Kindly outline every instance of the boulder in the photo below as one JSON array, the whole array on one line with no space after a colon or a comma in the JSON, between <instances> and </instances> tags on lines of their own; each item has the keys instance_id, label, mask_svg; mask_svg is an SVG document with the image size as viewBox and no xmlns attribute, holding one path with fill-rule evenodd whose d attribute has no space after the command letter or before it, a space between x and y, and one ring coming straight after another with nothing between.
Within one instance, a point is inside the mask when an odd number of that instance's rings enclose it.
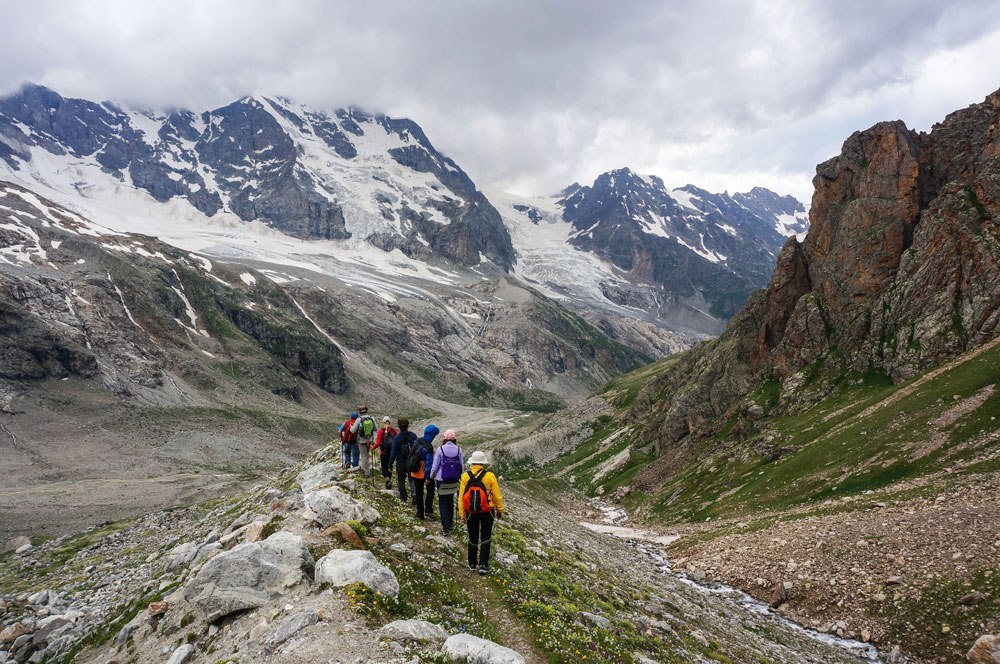
<instances>
[{"instance_id":1,"label":"boulder","mask_svg":"<svg viewBox=\"0 0 1000 664\"><path fill-rule=\"evenodd\" d=\"M431 643L440 643L445 641L449 636L447 631L438 624L420 620L397 620L382 627L379 631L392 640L402 642Z\"/></svg>"},{"instance_id":2,"label":"boulder","mask_svg":"<svg viewBox=\"0 0 1000 664\"><path fill-rule=\"evenodd\" d=\"M442 648L442 652L454 661L462 661L477 664L525 664L525 658L515 651L485 639L466 634L458 634L450 637L446 640Z\"/></svg>"},{"instance_id":3,"label":"boulder","mask_svg":"<svg viewBox=\"0 0 1000 664\"><path fill-rule=\"evenodd\" d=\"M380 518L380 514L375 509L364 503L355 499L337 487L332 487L305 494L304 499L306 508L304 517L309 520L315 521L325 528L342 521L356 520L366 524L373 524Z\"/></svg>"},{"instance_id":4,"label":"boulder","mask_svg":"<svg viewBox=\"0 0 1000 664\"><path fill-rule=\"evenodd\" d=\"M262 542L244 543L209 560L185 587L184 596L209 623L232 613L262 606L301 582L306 581L313 566L313 559L301 537L285 532L278 532Z\"/></svg>"},{"instance_id":5,"label":"boulder","mask_svg":"<svg viewBox=\"0 0 1000 664\"><path fill-rule=\"evenodd\" d=\"M329 484L340 479L340 471L339 464L335 462L324 462L307 468L298 475L296 482L305 494L313 491L320 486Z\"/></svg>"},{"instance_id":6,"label":"boulder","mask_svg":"<svg viewBox=\"0 0 1000 664\"><path fill-rule=\"evenodd\" d=\"M992 635L982 635L974 644L965 657L974 664L1000 664L1000 636Z\"/></svg>"},{"instance_id":7,"label":"boulder","mask_svg":"<svg viewBox=\"0 0 1000 664\"><path fill-rule=\"evenodd\" d=\"M372 590L396 598L399 592L399 585L395 575L389 568L379 563L370 551L359 551L333 550L317 562L315 578L317 583L327 583L337 587L342 587L358 582L362 583Z\"/></svg>"}]
</instances>

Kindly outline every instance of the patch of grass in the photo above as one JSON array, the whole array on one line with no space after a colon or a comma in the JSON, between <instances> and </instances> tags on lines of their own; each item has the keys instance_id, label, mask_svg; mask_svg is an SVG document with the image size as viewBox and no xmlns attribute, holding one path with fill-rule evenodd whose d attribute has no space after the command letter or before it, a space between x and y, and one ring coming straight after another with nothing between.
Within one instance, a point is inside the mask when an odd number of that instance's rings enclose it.
<instances>
[{"instance_id":1,"label":"patch of grass","mask_svg":"<svg viewBox=\"0 0 1000 664\"><path fill-rule=\"evenodd\" d=\"M939 661L964 661L969 646L983 633L994 633L1000 623L1000 576L995 569L980 568L965 579L939 579L917 595L905 594L899 601L890 596L881 602L873 600L866 607L868 612L879 617L887 622L886 643L907 643L909 651L920 653L923 659ZM981 602L968 606L961 605L959 600L973 591L978 591L984 596Z\"/></svg>"}]
</instances>

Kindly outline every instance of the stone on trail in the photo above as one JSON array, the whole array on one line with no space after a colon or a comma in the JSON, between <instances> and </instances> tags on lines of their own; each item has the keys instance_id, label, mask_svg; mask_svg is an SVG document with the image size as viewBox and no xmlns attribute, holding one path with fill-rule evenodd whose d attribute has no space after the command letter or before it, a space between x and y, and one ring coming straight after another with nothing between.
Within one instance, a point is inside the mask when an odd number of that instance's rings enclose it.
<instances>
[{"instance_id":1,"label":"stone on trail","mask_svg":"<svg viewBox=\"0 0 1000 664\"><path fill-rule=\"evenodd\" d=\"M340 476L339 464L334 462L323 462L309 467L302 471L298 476L296 482L305 494L313 491L319 487L333 482L339 480Z\"/></svg>"},{"instance_id":2,"label":"stone on trail","mask_svg":"<svg viewBox=\"0 0 1000 664\"><path fill-rule=\"evenodd\" d=\"M262 542L244 543L209 560L185 587L184 596L209 623L232 613L265 605L291 588L308 579L307 575L313 565L313 559L301 537L285 532L278 532Z\"/></svg>"},{"instance_id":3,"label":"stone on trail","mask_svg":"<svg viewBox=\"0 0 1000 664\"><path fill-rule=\"evenodd\" d=\"M189 661L194 653L194 646L190 644L185 644L175 649L168 662L168 664L184 664Z\"/></svg>"},{"instance_id":4,"label":"stone on trail","mask_svg":"<svg viewBox=\"0 0 1000 664\"><path fill-rule=\"evenodd\" d=\"M332 487L305 494L304 499L306 507L304 517L308 520L315 521L325 528L342 521L356 520L366 524L372 524L379 520L380 516L377 510L366 504L355 499L337 487Z\"/></svg>"},{"instance_id":5,"label":"stone on trail","mask_svg":"<svg viewBox=\"0 0 1000 664\"><path fill-rule=\"evenodd\" d=\"M331 526L320 532L321 536L332 538L347 544L354 549L366 549L366 547L355 530L350 525L345 522L341 522Z\"/></svg>"},{"instance_id":6,"label":"stone on trail","mask_svg":"<svg viewBox=\"0 0 1000 664\"><path fill-rule=\"evenodd\" d=\"M316 611L310 610L305 611L305 612L290 616L281 622L265 639L265 643L270 646L280 645L306 627L316 624L319 620L319 615Z\"/></svg>"},{"instance_id":7,"label":"stone on trail","mask_svg":"<svg viewBox=\"0 0 1000 664\"><path fill-rule=\"evenodd\" d=\"M434 643L444 642L449 636L447 631L438 624L420 620L398 620L384 626L379 630L389 639L401 642Z\"/></svg>"},{"instance_id":8,"label":"stone on trail","mask_svg":"<svg viewBox=\"0 0 1000 664\"><path fill-rule=\"evenodd\" d=\"M334 550L316 562L315 581L320 584L327 583L337 587L343 587L359 581L372 590L396 598L399 592L399 585L396 577L390 569L380 563L370 551L347 550Z\"/></svg>"},{"instance_id":9,"label":"stone on trail","mask_svg":"<svg viewBox=\"0 0 1000 664\"><path fill-rule=\"evenodd\" d=\"M974 664L1000 664L1000 636L994 635L982 635L975 643L966 655L967 659Z\"/></svg>"},{"instance_id":10,"label":"stone on trail","mask_svg":"<svg viewBox=\"0 0 1000 664\"><path fill-rule=\"evenodd\" d=\"M448 638L442 648L442 652L454 661L462 661L477 664L525 664L525 658L515 651L485 639L466 634L458 634Z\"/></svg>"},{"instance_id":11,"label":"stone on trail","mask_svg":"<svg viewBox=\"0 0 1000 664\"><path fill-rule=\"evenodd\" d=\"M6 644L13 642L18 638L27 633L28 629L20 622L15 622L0 631L0 643Z\"/></svg>"}]
</instances>

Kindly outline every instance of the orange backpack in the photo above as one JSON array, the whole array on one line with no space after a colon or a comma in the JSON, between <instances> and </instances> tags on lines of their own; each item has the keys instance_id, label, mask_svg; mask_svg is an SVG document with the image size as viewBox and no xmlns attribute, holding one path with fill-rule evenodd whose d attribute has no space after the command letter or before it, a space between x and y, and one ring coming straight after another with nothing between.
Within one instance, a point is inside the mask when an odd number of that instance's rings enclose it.
<instances>
[{"instance_id":1,"label":"orange backpack","mask_svg":"<svg viewBox=\"0 0 1000 664\"><path fill-rule=\"evenodd\" d=\"M490 512L493 509L490 503L488 491L482 481L487 471L484 467L477 475L468 470L468 478L462 498L462 505L465 512L469 514L477 514Z\"/></svg>"}]
</instances>

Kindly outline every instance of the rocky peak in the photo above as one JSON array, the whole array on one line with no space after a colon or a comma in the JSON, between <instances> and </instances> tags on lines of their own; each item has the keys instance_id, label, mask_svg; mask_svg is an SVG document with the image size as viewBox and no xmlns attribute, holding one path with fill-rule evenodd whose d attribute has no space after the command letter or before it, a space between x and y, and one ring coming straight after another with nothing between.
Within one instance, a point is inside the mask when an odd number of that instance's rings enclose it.
<instances>
[{"instance_id":1,"label":"rocky peak","mask_svg":"<svg viewBox=\"0 0 1000 664\"><path fill-rule=\"evenodd\" d=\"M39 185L47 195L75 196L81 191L112 191L123 184L151 195L156 202L186 202L205 217L229 213L243 221L259 221L289 235L307 240L358 239L427 260L437 255L465 266L478 266L484 259L507 271L515 260L511 240L495 209L454 161L439 153L416 122L369 113L353 108L322 112L280 97L249 96L202 114L184 110L163 113L131 108L126 105L65 98L46 88L30 85L0 101L0 162L10 178L30 186ZM39 151L66 158L28 166ZM54 167L58 173L41 172Z\"/></svg>"},{"instance_id":2,"label":"rocky peak","mask_svg":"<svg viewBox=\"0 0 1000 664\"><path fill-rule=\"evenodd\" d=\"M625 167L599 175L591 186L576 186L559 202L564 218L577 230L572 239L574 246L595 253L637 279L658 285L670 301L701 301L716 318L727 319L740 308L752 289L765 285L773 268L775 257L787 234L805 232L805 209L793 199L758 188L746 194L713 194L692 185L670 190L660 177L640 175Z\"/></svg>"}]
</instances>

